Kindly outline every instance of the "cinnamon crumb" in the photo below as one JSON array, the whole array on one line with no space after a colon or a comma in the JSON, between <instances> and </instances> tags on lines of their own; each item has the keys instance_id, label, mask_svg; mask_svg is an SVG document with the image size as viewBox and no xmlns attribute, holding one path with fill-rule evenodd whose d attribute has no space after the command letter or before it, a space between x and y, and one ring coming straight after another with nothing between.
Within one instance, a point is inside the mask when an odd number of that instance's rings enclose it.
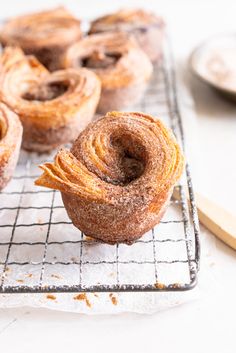
<instances>
[{"instance_id":1,"label":"cinnamon crumb","mask_svg":"<svg viewBox=\"0 0 236 353\"><path fill-rule=\"evenodd\" d=\"M26 273L26 277L30 278L34 275L31 273L27 274Z\"/></svg>"},{"instance_id":2,"label":"cinnamon crumb","mask_svg":"<svg viewBox=\"0 0 236 353\"><path fill-rule=\"evenodd\" d=\"M47 294L46 298L47 296L47 299L53 300L56 300L56 296L51 294Z\"/></svg>"},{"instance_id":3,"label":"cinnamon crumb","mask_svg":"<svg viewBox=\"0 0 236 353\"><path fill-rule=\"evenodd\" d=\"M24 283L24 280L20 279L15 280L19 283Z\"/></svg>"},{"instance_id":4,"label":"cinnamon crumb","mask_svg":"<svg viewBox=\"0 0 236 353\"><path fill-rule=\"evenodd\" d=\"M43 220L40 218L38 218L38 223L43 223Z\"/></svg>"},{"instance_id":5,"label":"cinnamon crumb","mask_svg":"<svg viewBox=\"0 0 236 353\"><path fill-rule=\"evenodd\" d=\"M95 240L95 239L89 236L85 236L85 240L89 242L94 242Z\"/></svg>"},{"instance_id":6,"label":"cinnamon crumb","mask_svg":"<svg viewBox=\"0 0 236 353\"><path fill-rule=\"evenodd\" d=\"M112 297L111 300L113 305L117 305L118 302L116 297Z\"/></svg>"},{"instance_id":7,"label":"cinnamon crumb","mask_svg":"<svg viewBox=\"0 0 236 353\"><path fill-rule=\"evenodd\" d=\"M10 272L12 270L8 267L6 267L5 272Z\"/></svg>"},{"instance_id":8,"label":"cinnamon crumb","mask_svg":"<svg viewBox=\"0 0 236 353\"><path fill-rule=\"evenodd\" d=\"M93 294L95 297L99 297L99 296L97 293L93 293Z\"/></svg>"},{"instance_id":9,"label":"cinnamon crumb","mask_svg":"<svg viewBox=\"0 0 236 353\"><path fill-rule=\"evenodd\" d=\"M73 297L75 298L72 299L77 300L85 301L86 305L90 308L91 308L91 304L88 299L86 294L85 293L81 293L79 294Z\"/></svg>"},{"instance_id":10,"label":"cinnamon crumb","mask_svg":"<svg viewBox=\"0 0 236 353\"><path fill-rule=\"evenodd\" d=\"M59 275L55 274L51 274L51 277L54 278L61 279L61 277Z\"/></svg>"},{"instance_id":11,"label":"cinnamon crumb","mask_svg":"<svg viewBox=\"0 0 236 353\"><path fill-rule=\"evenodd\" d=\"M110 293L109 296L113 305L117 305L118 301L116 295L115 297L113 293Z\"/></svg>"},{"instance_id":12,"label":"cinnamon crumb","mask_svg":"<svg viewBox=\"0 0 236 353\"><path fill-rule=\"evenodd\" d=\"M155 285L156 288L159 289L164 289L165 287L165 285L159 282L156 282Z\"/></svg>"},{"instance_id":13,"label":"cinnamon crumb","mask_svg":"<svg viewBox=\"0 0 236 353\"><path fill-rule=\"evenodd\" d=\"M171 286L174 288L179 288L180 286L180 284L179 283L175 283Z\"/></svg>"}]
</instances>

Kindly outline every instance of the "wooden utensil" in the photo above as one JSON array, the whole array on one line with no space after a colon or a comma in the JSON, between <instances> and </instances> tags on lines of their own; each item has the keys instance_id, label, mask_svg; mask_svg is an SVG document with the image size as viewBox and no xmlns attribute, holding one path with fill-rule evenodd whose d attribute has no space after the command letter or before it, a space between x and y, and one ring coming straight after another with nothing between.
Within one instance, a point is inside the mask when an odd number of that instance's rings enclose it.
<instances>
[{"instance_id":1,"label":"wooden utensil","mask_svg":"<svg viewBox=\"0 0 236 353\"><path fill-rule=\"evenodd\" d=\"M195 193L195 198L198 211L199 219L201 223L221 240L226 244L235 250L236 250L236 216L231 214L223 208L212 201L208 199L202 195ZM176 189L173 195L175 199L179 199L179 194Z\"/></svg>"}]
</instances>

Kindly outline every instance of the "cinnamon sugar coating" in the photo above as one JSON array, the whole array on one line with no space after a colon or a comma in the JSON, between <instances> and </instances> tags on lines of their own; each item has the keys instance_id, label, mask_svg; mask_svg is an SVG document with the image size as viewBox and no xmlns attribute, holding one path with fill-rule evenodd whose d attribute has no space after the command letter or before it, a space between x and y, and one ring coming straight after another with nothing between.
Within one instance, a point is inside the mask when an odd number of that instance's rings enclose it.
<instances>
[{"instance_id":1,"label":"cinnamon sugar coating","mask_svg":"<svg viewBox=\"0 0 236 353\"><path fill-rule=\"evenodd\" d=\"M183 155L172 133L165 127L161 121L142 113L132 113L110 112L106 116L91 124L81 133L73 145L71 151L63 149L57 153L54 163L47 163L41 166L43 174L34 182L38 185L60 190L66 210L74 225L87 235L111 244L117 242L132 243L159 222L165 210L172 193L173 187L181 175L183 168Z\"/></svg>"},{"instance_id":2,"label":"cinnamon sugar coating","mask_svg":"<svg viewBox=\"0 0 236 353\"><path fill-rule=\"evenodd\" d=\"M134 35L139 44L148 56L153 63L161 59L162 55L162 47L165 28L165 24L162 18L158 16L153 13L140 9L124 9L115 13L106 15L99 18L92 22L90 30L90 34L98 33L117 30L121 30Z\"/></svg>"},{"instance_id":3,"label":"cinnamon sugar coating","mask_svg":"<svg viewBox=\"0 0 236 353\"><path fill-rule=\"evenodd\" d=\"M20 147L22 138L22 126L16 114L11 111L4 103L0 103L0 190L4 188L7 184L11 178L18 160Z\"/></svg>"},{"instance_id":4,"label":"cinnamon sugar coating","mask_svg":"<svg viewBox=\"0 0 236 353\"><path fill-rule=\"evenodd\" d=\"M34 55L51 71L60 68L60 60L65 51L71 44L80 39L82 35L80 27L80 21L72 16L64 7L59 7L52 10L39 12L18 17L8 20L4 25L0 32L0 42L5 46L16 45L22 48L25 53Z\"/></svg>"},{"instance_id":5,"label":"cinnamon sugar coating","mask_svg":"<svg viewBox=\"0 0 236 353\"><path fill-rule=\"evenodd\" d=\"M41 152L46 152L62 144L74 140L91 120L96 109L100 96L100 81L94 73L86 69L73 69L61 70L51 73L32 56L25 56L21 49L16 47L6 47L0 59L0 99L19 115L24 128L23 135L23 148L34 151Z\"/></svg>"},{"instance_id":6,"label":"cinnamon sugar coating","mask_svg":"<svg viewBox=\"0 0 236 353\"><path fill-rule=\"evenodd\" d=\"M112 32L110 33L104 33L87 36L80 41L70 47L66 53L64 58L63 65L66 68L71 67L76 68L83 66L93 71L100 78L102 86L101 98L98 107L98 111L104 113L112 109L119 110L138 102L142 96L152 73L152 65L146 54L140 49L135 40L123 32Z\"/></svg>"}]
</instances>

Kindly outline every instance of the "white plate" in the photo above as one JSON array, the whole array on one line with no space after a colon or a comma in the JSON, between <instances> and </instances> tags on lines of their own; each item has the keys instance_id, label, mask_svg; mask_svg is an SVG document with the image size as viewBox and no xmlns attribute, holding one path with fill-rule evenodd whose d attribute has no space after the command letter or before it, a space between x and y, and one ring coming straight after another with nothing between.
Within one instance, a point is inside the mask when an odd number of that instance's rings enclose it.
<instances>
[{"instance_id":1,"label":"white plate","mask_svg":"<svg viewBox=\"0 0 236 353\"><path fill-rule=\"evenodd\" d=\"M232 34L218 35L207 40L195 49L190 56L190 66L195 75L205 82L231 98L236 98L236 33Z\"/></svg>"}]
</instances>

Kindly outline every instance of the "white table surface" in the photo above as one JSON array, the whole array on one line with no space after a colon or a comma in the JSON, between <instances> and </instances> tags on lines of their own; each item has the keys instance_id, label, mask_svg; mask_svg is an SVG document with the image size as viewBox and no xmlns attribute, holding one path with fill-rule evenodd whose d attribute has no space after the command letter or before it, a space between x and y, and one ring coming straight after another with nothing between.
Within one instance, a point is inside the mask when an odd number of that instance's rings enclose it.
<instances>
[{"instance_id":1,"label":"white table surface","mask_svg":"<svg viewBox=\"0 0 236 353\"><path fill-rule=\"evenodd\" d=\"M3 353L52 352L72 352L76 351L91 352L117 352L122 350L140 352L202 352L219 352L230 353L235 351L236 283L236 254L209 233L203 230L204 246L202 250L204 259L210 258L212 271L209 277L204 278L204 260L202 264L202 273L199 284L200 294L198 299L187 304L152 315L143 315L125 314L114 316L90 316L27 308L0 310L0 348ZM220 0L177 0L116 1L103 0L97 1L87 0L67 1L41 0L40 2L12 0L0 2L0 16L5 17L62 3L73 9L82 17L93 16L125 6L143 6L155 10L163 15L168 22L174 45L178 65L185 68L184 76L187 84L192 90L196 105L197 120L189 123L196 125L195 135L188 137L200 143L195 147L193 169L195 189L216 201L235 214L236 186L235 188L236 174L235 156L236 146L236 106L220 98L207 87L188 75L186 80L186 59L191 49L202 40L211 34L236 30L235 18L236 10L236 1Z\"/></svg>"}]
</instances>

